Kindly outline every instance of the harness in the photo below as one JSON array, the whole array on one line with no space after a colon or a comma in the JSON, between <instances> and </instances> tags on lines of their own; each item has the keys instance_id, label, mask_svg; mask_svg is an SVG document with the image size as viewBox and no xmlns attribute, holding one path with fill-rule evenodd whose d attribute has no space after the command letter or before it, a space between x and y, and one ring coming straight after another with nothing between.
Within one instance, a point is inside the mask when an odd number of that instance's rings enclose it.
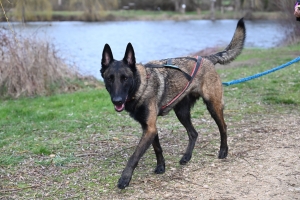
<instances>
[{"instance_id":1,"label":"harness","mask_svg":"<svg viewBox=\"0 0 300 200\"><path fill-rule=\"evenodd\" d=\"M146 64L145 67L154 68L164 68L164 67L173 69L178 70L183 73L183 75L187 78L188 82L181 92L175 96L172 100L165 105L161 107L161 111L162 111L176 101L188 88L191 84L198 71L202 64L202 58L201 56L197 56L196 58L189 57L185 57L183 58L190 59L196 62L191 74L189 74L184 71L177 66L173 65L172 62L172 58L167 60L167 63L164 65L158 65L150 64Z\"/></svg>"}]
</instances>

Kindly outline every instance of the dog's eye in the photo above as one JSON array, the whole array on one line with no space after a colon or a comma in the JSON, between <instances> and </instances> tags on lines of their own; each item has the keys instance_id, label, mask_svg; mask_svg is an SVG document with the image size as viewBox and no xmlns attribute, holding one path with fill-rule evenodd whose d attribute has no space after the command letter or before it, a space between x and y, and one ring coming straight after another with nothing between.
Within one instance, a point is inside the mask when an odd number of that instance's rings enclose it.
<instances>
[{"instance_id":1,"label":"dog's eye","mask_svg":"<svg viewBox=\"0 0 300 200\"><path fill-rule=\"evenodd\" d=\"M109 82L113 82L114 81L114 77L113 76L109 76L106 80Z\"/></svg>"},{"instance_id":2,"label":"dog's eye","mask_svg":"<svg viewBox=\"0 0 300 200\"><path fill-rule=\"evenodd\" d=\"M121 80L124 81L128 80L129 79L125 76L121 76Z\"/></svg>"}]
</instances>

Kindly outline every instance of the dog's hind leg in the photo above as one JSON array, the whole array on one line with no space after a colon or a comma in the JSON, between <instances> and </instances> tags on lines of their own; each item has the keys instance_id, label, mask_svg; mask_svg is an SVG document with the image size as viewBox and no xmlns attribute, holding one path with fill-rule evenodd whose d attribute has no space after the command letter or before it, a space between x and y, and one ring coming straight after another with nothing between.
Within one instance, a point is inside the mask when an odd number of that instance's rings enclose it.
<instances>
[{"instance_id":1,"label":"dog's hind leg","mask_svg":"<svg viewBox=\"0 0 300 200\"><path fill-rule=\"evenodd\" d=\"M215 94L209 97L203 98L205 105L206 103L207 108L210 113L212 117L215 121L219 129L221 140L220 144L220 148L218 158L221 159L226 158L228 153L227 136L227 126L224 120L223 111L222 93L215 93ZM210 90L210 92L215 91L217 90Z\"/></svg>"},{"instance_id":2,"label":"dog's hind leg","mask_svg":"<svg viewBox=\"0 0 300 200\"><path fill-rule=\"evenodd\" d=\"M157 161L157 165L154 172L157 174L161 174L165 172L165 161L162 153L163 151L160 145L159 140L158 133L155 137L153 142L152 145L154 149L156 155Z\"/></svg>"},{"instance_id":3,"label":"dog's hind leg","mask_svg":"<svg viewBox=\"0 0 300 200\"><path fill-rule=\"evenodd\" d=\"M195 103L196 99L185 97L182 101L177 104L174 108L175 113L177 117L181 123L185 128L187 131L189 139L189 142L186 151L180 161L181 166L182 165L184 165L190 160L192 156L192 152L194 148L196 140L197 140L198 134L194 127L193 126L191 120L190 109L191 111L191 106Z\"/></svg>"}]
</instances>

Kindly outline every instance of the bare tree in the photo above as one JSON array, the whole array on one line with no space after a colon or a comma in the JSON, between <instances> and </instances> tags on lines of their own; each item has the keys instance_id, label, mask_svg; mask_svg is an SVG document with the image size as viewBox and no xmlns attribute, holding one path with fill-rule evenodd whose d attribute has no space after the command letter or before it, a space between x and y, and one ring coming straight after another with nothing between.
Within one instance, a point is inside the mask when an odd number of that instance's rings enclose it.
<instances>
[{"instance_id":1,"label":"bare tree","mask_svg":"<svg viewBox=\"0 0 300 200\"><path fill-rule=\"evenodd\" d=\"M200 7L201 0L191 0L190 2L193 7L196 8L198 14L202 13L201 12L201 5Z\"/></svg>"},{"instance_id":2,"label":"bare tree","mask_svg":"<svg viewBox=\"0 0 300 200\"><path fill-rule=\"evenodd\" d=\"M103 20L103 19L105 16L105 11L108 10L117 9L119 5L118 0L69 0L69 9L72 10L80 10L84 12L83 17L84 20L89 21L96 21Z\"/></svg>"},{"instance_id":3,"label":"bare tree","mask_svg":"<svg viewBox=\"0 0 300 200\"><path fill-rule=\"evenodd\" d=\"M16 3L16 11L14 12L15 16L23 22L37 20L51 20L52 16L52 5L49 1L45 0L18 0Z\"/></svg>"},{"instance_id":4,"label":"bare tree","mask_svg":"<svg viewBox=\"0 0 300 200\"><path fill-rule=\"evenodd\" d=\"M215 20L215 4L216 0L210 0L211 2L210 13L211 17L210 15L211 20Z\"/></svg>"},{"instance_id":5,"label":"bare tree","mask_svg":"<svg viewBox=\"0 0 300 200\"><path fill-rule=\"evenodd\" d=\"M104 15L104 8L102 4L101 4L99 0L85 0L84 2L83 0L84 15L83 15L85 20L90 21L96 21L102 19Z\"/></svg>"},{"instance_id":6,"label":"bare tree","mask_svg":"<svg viewBox=\"0 0 300 200\"><path fill-rule=\"evenodd\" d=\"M234 13L235 17L235 18L239 18L240 17L241 7L241 0L235 0L235 9L234 7L235 11L235 15Z\"/></svg>"},{"instance_id":7,"label":"bare tree","mask_svg":"<svg viewBox=\"0 0 300 200\"><path fill-rule=\"evenodd\" d=\"M1 0L2 7L1 10L3 8L5 12L9 11L10 9L15 7L16 3L16 0Z\"/></svg>"},{"instance_id":8,"label":"bare tree","mask_svg":"<svg viewBox=\"0 0 300 200\"><path fill-rule=\"evenodd\" d=\"M255 0L243 0L242 5L243 9L245 13L244 15L246 17L244 18L251 19L253 18L253 13L255 5Z\"/></svg>"},{"instance_id":9,"label":"bare tree","mask_svg":"<svg viewBox=\"0 0 300 200\"><path fill-rule=\"evenodd\" d=\"M179 3L180 5L180 0L172 0L173 4L174 2L175 11L178 12L180 11L180 7Z\"/></svg>"},{"instance_id":10,"label":"bare tree","mask_svg":"<svg viewBox=\"0 0 300 200\"><path fill-rule=\"evenodd\" d=\"M282 24L285 28L286 31L287 29L286 36L286 41L283 42L289 44L293 43L296 43L300 41L300 22L298 21L296 21L296 19L293 13L294 13L294 9L295 1L293 0L279 0L277 1L273 1L273 5L274 3L281 11L285 19Z\"/></svg>"}]
</instances>

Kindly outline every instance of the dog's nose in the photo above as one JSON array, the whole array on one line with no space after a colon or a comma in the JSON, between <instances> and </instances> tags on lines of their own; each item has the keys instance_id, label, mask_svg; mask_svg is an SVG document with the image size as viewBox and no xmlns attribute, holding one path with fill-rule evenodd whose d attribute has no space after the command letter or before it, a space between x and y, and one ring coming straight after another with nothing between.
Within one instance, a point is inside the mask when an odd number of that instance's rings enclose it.
<instances>
[{"instance_id":1,"label":"dog's nose","mask_svg":"<svg viewBox=\"0 0 300 200\"><path fill-rule=\"evenodd\" d=\"M113 97L112 100L113 104L118 105L122 104L122 98L120 97Z\"/></svg>"}]
</instances>

